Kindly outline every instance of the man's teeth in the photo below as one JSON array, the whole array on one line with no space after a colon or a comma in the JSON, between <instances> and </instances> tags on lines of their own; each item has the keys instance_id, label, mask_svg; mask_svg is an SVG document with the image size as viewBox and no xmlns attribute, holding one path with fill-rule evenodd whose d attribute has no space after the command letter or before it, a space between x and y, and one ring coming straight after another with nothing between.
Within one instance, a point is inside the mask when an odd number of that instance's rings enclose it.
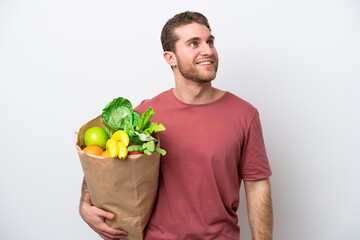
<instances>
[{"instance_id":1,"label":"man's teeth","mask_svg":"<svg viewBox=\"0 0 360 240\"><path fill-rule=\"evenodd\" d=\"M211 64L210 60L209 62L203 62L197 63L200 65L210 65Z\"/></svg>"}]
</instances>

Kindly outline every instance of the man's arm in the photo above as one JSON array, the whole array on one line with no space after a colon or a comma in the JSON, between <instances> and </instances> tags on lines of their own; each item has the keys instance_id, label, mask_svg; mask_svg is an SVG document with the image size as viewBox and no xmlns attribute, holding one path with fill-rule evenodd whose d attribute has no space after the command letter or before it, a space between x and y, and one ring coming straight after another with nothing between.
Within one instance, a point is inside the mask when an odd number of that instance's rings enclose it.
<instances>
[{"instance_id":1,"label":"man's arm","mask_svg":"<svg viewBox=\"0 0 360 240\"><path fill-rule=\"evenodd\" d=\"M112 228L105 223L104 220L105 218L112 219L114 218L114 214L103 210L92 205L87 185L85 178L84 177L82 185L82 193L80 203L80 214L84 221L96 232L104 239L107 240L121 239L120 238L126 237L127 233L124 231Z\"/></svg>"},{"instance_id":2,"label":"man's arm","mask_svg":"<svg viewBox=\"0 0 360 240\"><path fill-rule=\"evenodd\" d=\"M253 240L272 240L273 218L273 213L272 206L271 193L270 182L268 178L266 179L259 180L253 181L244 181L245 185L245 190L246 194L247 204L249 220L253 237Z\"/></svg>"}]
</instances>

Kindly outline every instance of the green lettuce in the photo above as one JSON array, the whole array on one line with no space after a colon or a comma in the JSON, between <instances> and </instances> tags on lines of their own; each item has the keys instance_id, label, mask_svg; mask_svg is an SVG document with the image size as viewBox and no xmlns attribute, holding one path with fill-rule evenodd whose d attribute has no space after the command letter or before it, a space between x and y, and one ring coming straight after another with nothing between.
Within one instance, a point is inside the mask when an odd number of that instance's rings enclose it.
<instances>
[{"instance_id":1,"label":"green lettuce","mask_svg":"<svg viewBox=\"0 0 360 240\"><path fill-rule=\"evenodd\" d=\"M143 141L143 139L147 139L148 142L151 138L151 134L154 132L157 132L166 130L164 126L161 124L154 123L150 122L151 117L155 114L154 110L150 107L149 106L148 110L143 113L140 119L135 128L135 130L138 136L140 137L141 141Z\"/></svg>"},{"instance_id":2,"label":"green lettuce","mask_svg":"<svg viewBox=\"0 0 360 240\"><path fill-rule=\"evenodd\" d=\"M151 141L144 143L142 146L143 152L148 155L151 155L153 151L154 152L157 152L164 156L165 154L166 156L166 151L163 149L156 147L156 145L155 141Z\"/></svg>"},{"instance_id":3,"label":"green lettuce","mask_svg":"<svg viewBox=\"0 0 360 240\"><path fill-rule=\"evenodd\" d=\"M101 119L111 137L114 132L118 130L122 130L126 131L129 135L135 135L131 132L133 132L134 127L139 123L140 117L138 113L134 111L131 102L127 99L121 97L114 99L109 103L107 105L103 110L101 117Z\"/></svg>"},{"instance_id":4,"label":"green lettuce","mask_svg":"<svg viewBox=\"0 0 360 240\"><path fill-rule=\"evenodd\" d=\"M120 97L115 99L114 99L104 108L102 112L101 119L104 125L106 130L111 137L116 130L124 130L128 134L131 144L144 144L144 153L149 154L152 152L158 152L163 155L167 154L165 150L156 147L159 141L152 136L151 135L152 133L162 131L166 128L161 124L154 123L150 121L151 117L155 114L154 110L150 106L141 116L135 111L133 109L131 102L127 99Z\"/></svg>"},{"instance_id":5,"label":"green lettuce","mask_svg":"<svg viewBox=\"0 0 360 240\"><path fill-rule=\"evenodd\" d=\"M151 107L149 107L148 110L143 113L141 117L139 122L137 123L136 127L136 131L141 131L145 128L150 124L150 120L153 114L154 115L155 113Z\"/></svg>"}]
</instances>

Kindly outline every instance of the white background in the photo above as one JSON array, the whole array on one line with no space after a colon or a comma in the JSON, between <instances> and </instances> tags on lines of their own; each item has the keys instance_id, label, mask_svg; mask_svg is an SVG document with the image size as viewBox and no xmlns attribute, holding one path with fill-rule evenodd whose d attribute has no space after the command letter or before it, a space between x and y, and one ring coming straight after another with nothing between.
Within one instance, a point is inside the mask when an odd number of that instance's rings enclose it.
<instances>
[{"instance_id":1,"label":"white background","mask_svg":"<svg viewBox=\"0 0 360 240\"><path fill-rule=\"evenodd\" d=\"M80 218L78 212L82 171L75 147L75 132L86 122L100 114L104 106L115 97L126 97L136 106L142 99L149 98L174 86L173 74L163 59L159 33L164 23L175 14L185 10L195 10L204 13L210 21L220 58L219 72L214 86L234 93L253 104L259 110L267 149L273 173L271 178L275 225L274 239L284 240L341 239L353 240L360 239L359 181L357 175L359 171L360 98L357 93L360 89L360 2L353 0L333 0L213 1L119 1L67 0L59 1L37 0L0 0L0 142L1 156L0 179L0 239L45 239L90 240L99 238ZM246 212L246 202L241 189L242 200L239 215L242 240L251 238Z\"/></svg>"}]
</instances>

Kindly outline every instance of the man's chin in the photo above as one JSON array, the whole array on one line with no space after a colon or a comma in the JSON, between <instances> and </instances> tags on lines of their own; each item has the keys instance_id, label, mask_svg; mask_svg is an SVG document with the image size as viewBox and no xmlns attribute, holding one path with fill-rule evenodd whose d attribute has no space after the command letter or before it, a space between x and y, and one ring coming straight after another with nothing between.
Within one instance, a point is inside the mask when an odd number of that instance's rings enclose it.
<instances>
[{"instance_id":1,"label":"man's chin","mask_svg":"<svg viewBox=\"0 0 360 240\"><path fill-rule=\"evenodd\" d=\"M216 77L211 77L213 78L198 79L198 82L201 83L205 83L213 81L215 78Z\"/></svg>"},{"instance_id":2,"label":"man's chin","mask_svg":"<svg viewBox=\"0 0 360 240\"><path fill-rule=\"evenodd\" d=\"M210 77L212 78L191 78L188 80L194 81L192 82L203 83L207 83L212 81L216 78L214 77Z\"/></svg>"},{"instance_id":3,"label":"man's chin","mask_svg":"<svg viewBox=\"0 0 360 240\"><path fill-rule=\"evenodd\" d=\"M201 76L199 79L199 81L205 82L209 82L213 81L216 77L216 72L213 73L209 74L208 74L204 76Z\"/></svg>"},{"instance_id":4,"label":"man's chin","mask_svg":"<svg viewBox=\"0 0 360 240\"><path fill-rule=\"evenodd\" d=\"M216 76L216 70L211 70L213 71L207 71L203 72L199 71L180 71L183 77L191 81L199 83L205 83L210 82L214 80Z\"/></svg>"}]
</instances>

